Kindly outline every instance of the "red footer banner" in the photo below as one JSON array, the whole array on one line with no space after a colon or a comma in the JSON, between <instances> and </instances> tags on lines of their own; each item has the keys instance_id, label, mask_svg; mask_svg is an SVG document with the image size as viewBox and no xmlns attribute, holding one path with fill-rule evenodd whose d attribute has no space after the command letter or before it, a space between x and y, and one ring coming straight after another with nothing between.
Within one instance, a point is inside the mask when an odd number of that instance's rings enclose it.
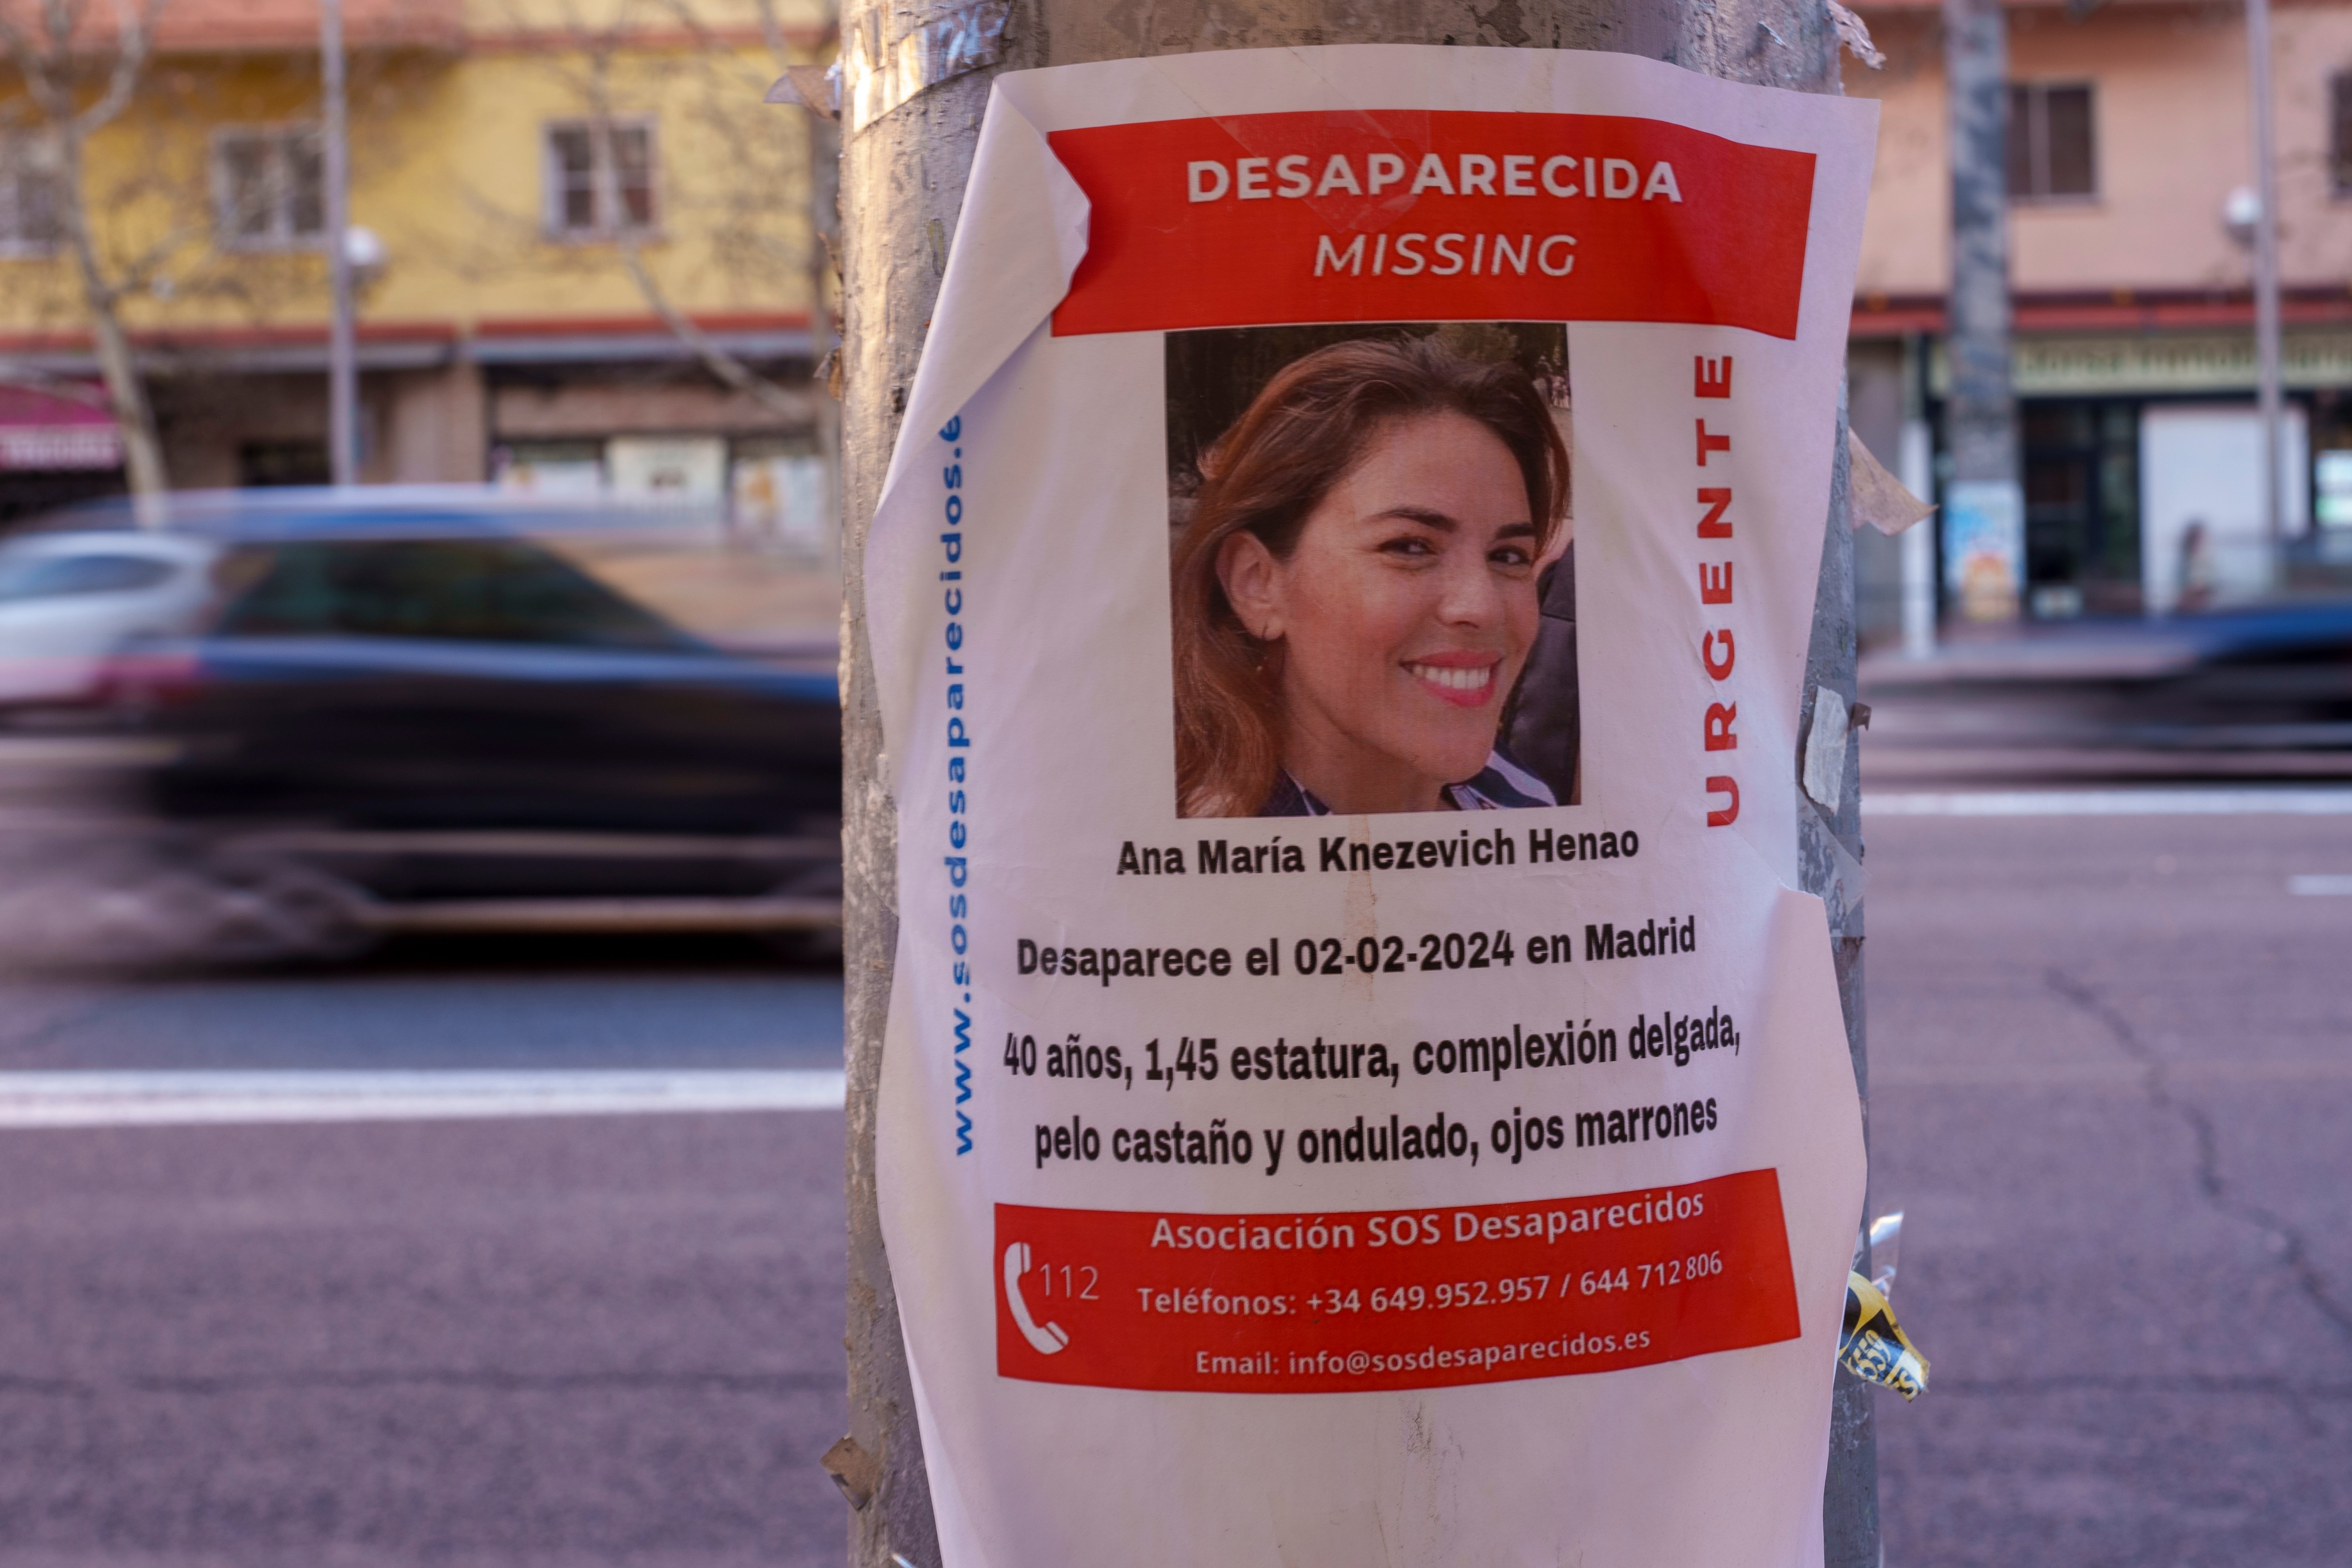
<instances>
[{"instance_id":1,"label":"red footer banner","mask_svg":"<svg viewBox=\"0 0 2352 1568\"><path fill-rule=\"evenodd\" d=\"M1605 1372L1791 1340L1801 1333L1778 1177L1762 1169L1671 1187L1491 1205L1331 1214L1186 1215L996 1205L998 1373L1027 1381L1149 1390L1276 1394L1427 1387Z\"/></svg>"}]
</instances>

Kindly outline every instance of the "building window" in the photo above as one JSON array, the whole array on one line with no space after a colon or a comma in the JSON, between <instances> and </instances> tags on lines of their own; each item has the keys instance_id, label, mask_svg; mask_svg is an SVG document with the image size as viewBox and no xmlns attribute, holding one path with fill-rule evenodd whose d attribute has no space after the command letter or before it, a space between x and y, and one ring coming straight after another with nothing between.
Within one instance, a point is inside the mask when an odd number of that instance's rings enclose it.
<instances>
[{"instance_id":1,"label":"building window","mask_svg":"<svg viewBox=\"0 0 2352 1568\"><path fill-rule=\"evenodd\" d=\"M241 444L237 453L237 482L242 488L321 487L332 484L331 465L326 442L310 440L271 440Z\"/></svg>"},{"instance_id":2,"label":"building window","mask_svg":"<svg viewBox=\"0 0 2352 1568\"><path fill-rule=\"evenodd\" d=\"M57 177L49 149L43 140L29 136L17 136L0 140L0 255L42 255L53 250L62 238Z\"/></svg>"},{"instance_id":3,"label":"building window","mask_svg":"<svg viewBox=\"0 0 2352 1568\"><path fill-rule=\"evenodd\" d=\"M319 134L315 127L295 126L223 132L215 140L215 179L218 227L224 243L232 248L253 249L315 245L320 241L324 226L323 163Z\"/></svg>"},{"instance_id":4,"label":"building window","mask_svg":"<svg viewBox=\"0 0 2352 1568\"><path fill-rule=\"evenodd\" d=\"M2011 84L2007 131L2007 180L2010 197L2021 201L2083 200L2095 195L2092 87L2088 84Z\"/></svg>"},{"instance_id":5,"label":"building window","mask_svg":"<svg viewBox=\"0 0 2352 1568\"><path fill-rule=\"evenodd\" d=\"M655 226L654 133L648 121L608 122L600 136L597 125L582 122L559 123L547 128L545 154L547 225L551 233L566 237L591 237L649 230Z\"/></svg>"},{"instance_id":6,"label":"building window","mask_svg":"<svg viewBox=\"0 0 2352 1568\"><path fill-rule=\"evenodd\" d=\"M2339 196L2352 196L2352 71L2334 75L2330 80L2330 169L2333 192Z\"/></svg>"}]
</instances>

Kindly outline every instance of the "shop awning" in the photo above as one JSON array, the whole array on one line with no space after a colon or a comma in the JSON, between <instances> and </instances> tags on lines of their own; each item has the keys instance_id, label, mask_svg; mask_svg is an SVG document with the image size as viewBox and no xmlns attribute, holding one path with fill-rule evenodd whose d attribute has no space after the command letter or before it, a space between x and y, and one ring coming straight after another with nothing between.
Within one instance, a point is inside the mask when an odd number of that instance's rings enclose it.
<instances>
[{"instance_id":1,"label":"shop awning","mask_svg":"<svg viewBox=\"0 0 2352 1568\"><path fill-rule=\"evenodd\" d=\"M120 431L95 387L86 389L96 401L35 388L0 385L0 471L108 470L123 465L123 448Z\"/></svg>"}]
</instances>

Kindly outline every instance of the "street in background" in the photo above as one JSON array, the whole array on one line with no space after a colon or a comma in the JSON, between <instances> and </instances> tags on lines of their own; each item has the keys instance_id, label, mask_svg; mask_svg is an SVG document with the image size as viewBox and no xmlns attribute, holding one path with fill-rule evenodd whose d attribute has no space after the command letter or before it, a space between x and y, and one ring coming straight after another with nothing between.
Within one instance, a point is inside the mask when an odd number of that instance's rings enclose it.
<instances>
[{"instance_id":1,"label":"street in background","mask_svg":"<svg viewBox=\"0 0 2352 1568\"><path fill-rule=\"evenodd\" d=\"M893 360L840 361L828 121L760 103L788 68L821 95L838 24L816 0L698 0L583 11L553 0L344 0L352 188L330 200L319 9L306 0L65 1L65 40L22 30L40 8L1 1L0 418L0 1559L44 1567L838 1564L846 1503L814 1461L844 1430L841 974L826 932L793 928L839 893L814 752L742 737L766 713L814 748L839 626L837 398L902 396L929 308L904 287ZM2352 4L2321 0L2276 19L2284 544L2264 541L2252 280L2257 190L2238 7L2007 5L2005 195L2017 430L2016 636L1955 639L1961 585L1938 521L1855 544L1864 664L1874 1209L1908 1211L1897 1306L1937 1372L1918 1404L1876 1399L1887 1560L1898 1568L2345 1563L2352 1375L2352 1074L2338 971L2352 917L2345 613L2352 560ZM1852 428L1917 494L1949 503L1948 107L1935 6L1888 0L1858 7L1887 58L1844 73L1885 110L1847 366ZM399 498L263 495L329 480L330 247L350 279L360 480L468 487L466 528L369 535L348 518ZM123 492L142 471L156 487L218 487L212 531L58 510ZM535 636L462 636L446 614L526 581ZM953 213L925 225L902 284L946 268ZM379 699L429 686L429 725L388 728ZM609 501L654 506L659 526L613 525Z\"/></svg>"}]
</instances>

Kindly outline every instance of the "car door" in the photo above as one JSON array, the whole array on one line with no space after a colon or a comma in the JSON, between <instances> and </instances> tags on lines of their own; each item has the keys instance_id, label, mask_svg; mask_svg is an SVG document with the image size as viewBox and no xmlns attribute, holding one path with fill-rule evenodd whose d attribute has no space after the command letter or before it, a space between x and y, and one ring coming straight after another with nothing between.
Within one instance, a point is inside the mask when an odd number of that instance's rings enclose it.
<instances>
[{"instance_id":1,"label":"car door","mask_svg":"<svg viewBox=\"0 0 2352 1568\"><path fill-rule=\"evenodd\" d=\"M538 543L502 535L285 542L254 549L232 571L251 579L200 647L202 756L183 772L177 805L205 813L262 813L383 826L524 826L614 830L752 831L808 803L810 776L837 781L837 710L830 689L803 690L707 647Z\"/></svg>"}]
</instances>

